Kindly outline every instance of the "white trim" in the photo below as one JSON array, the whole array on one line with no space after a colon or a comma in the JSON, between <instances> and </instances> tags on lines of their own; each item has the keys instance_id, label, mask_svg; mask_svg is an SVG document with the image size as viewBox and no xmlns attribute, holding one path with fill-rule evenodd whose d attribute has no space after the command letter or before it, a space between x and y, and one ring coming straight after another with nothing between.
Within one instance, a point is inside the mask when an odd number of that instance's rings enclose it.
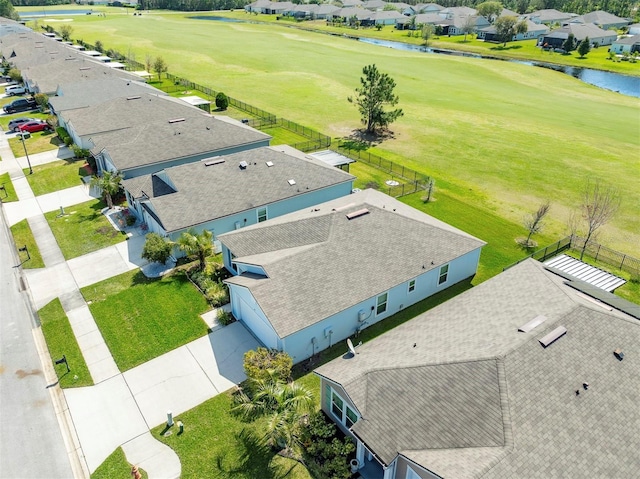
<instances>
[{"instance_id":1,"label":"white trim","mask_svg":"<svg viewBox=\"0 0 640 479\"><path fill-rule=\"evenodd\" d=\"M407 294L410 294L415 292L416 290L416 278L412 278L414 279L409 280L407 287Z\"/></svg>"},{"instance_id":2,"label":"white trim","mask_svg":"<svg viewBox=\"0 0 640 479\"><path fill-rule=\"evenodd\" d=\"M376 316L378 316L384 314L388 311L389 291L380 294L376 296L376 302L375 306ZM379 298L383 296L385 296L384 305L384 310L379 312L379 308L381 305L379 302Z\"/></svg>"}]
</instances>

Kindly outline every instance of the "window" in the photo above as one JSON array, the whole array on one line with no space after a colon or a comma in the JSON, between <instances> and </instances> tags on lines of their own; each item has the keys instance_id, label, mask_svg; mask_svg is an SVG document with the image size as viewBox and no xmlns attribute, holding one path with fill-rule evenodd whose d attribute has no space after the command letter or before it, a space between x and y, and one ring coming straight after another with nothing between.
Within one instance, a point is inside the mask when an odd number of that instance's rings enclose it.
<instances>
[{"instance_id":1,"label":"window","mask_svg":"<svg viewBox=\"0 0 640 479\"><path fill-rule=\"evenodd\" d=\"M420 477L411 467L407 466L407 470L406 474L405 479L420 479Z\"/></svg>"},{"instance_id":2,"label":"window","mask_svg":"<svg viewBox=\"0 0 640 479\"><path fill-rule=\"evenodd\" d=\"M325 406L327 410L330 409L331 403L331 388L328 384L326 385L325 386Z\"/></svg>"},{"instance_id":3,"label":"window","mask_svg":"<svg viewBox=\"0 0 640 479\"><path fill-rule=\"evenodd\" d=\"M345 427L350 428L358 419L357 415L352 409L347 406L346 407Z\"/></svg>"},{"instance_id":4,"label":"window","mask_svg":"<svg viewBox=\"0 0 640 479\"><path fill-rule=\"evenodd\" d=\"M446 282L447 280L449 266L448 264L441 267L439 273L438 285L440 285Z\"/></svg>"},{"instance_id":5,"label":"window","mask_svg":"<svg viewBox=\"0 0 640 479\"><path fill-rule=\"evenodd\" d=\"M257 210L257 218L258 222L263 222L267 220L267 208L265 207L266 208L261 208Z\"/></svg>"},{"instance_id":6,"label":"window","mask_svg":"<svg viewBox=\"0 0 640 479\"><path fill-rule=\"evenodd\" d=\"M376 314L378 315L383 313L386 312L387 308L387 303L388 293L383 293L377 297L377 303Z\"/></svg>"},{"instance_id":7,"label":"window","mask_svg":"<svg viewBox=\"0 0 640 479\"><path fill-rule=\"evenodd\" d=\"M335 416L342 422L343 412L343 408L344 404L342 398L339 397L334 391L332 394L332 411Z\"/></svg>"},{"instance_id":8,"label":"window","mask_svg":"<svg viewBox=\"0 0 640 479\"><path fill-rule=\"evenodd\" d=\"M410 293L414 291L415 290L416 280L414 279L412 280L410 280L408 284L408 292Z\"/></svg>"}]
</instances>

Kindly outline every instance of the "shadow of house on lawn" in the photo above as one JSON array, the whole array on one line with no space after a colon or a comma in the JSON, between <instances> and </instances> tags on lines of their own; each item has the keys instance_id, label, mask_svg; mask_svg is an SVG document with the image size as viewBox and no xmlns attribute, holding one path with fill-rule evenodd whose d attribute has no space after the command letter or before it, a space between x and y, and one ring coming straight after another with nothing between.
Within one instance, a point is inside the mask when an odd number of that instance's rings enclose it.
<instances>
[{"instance_id":1,"label":"shadow of house on lawn","mask_svg":"<svg viewBox=\"0 0 640 479\"><path fill-rule=\"evenodd\" d=\"M217 477L228 479L240 477L267 479L283 479L291 476L292 471L296 467L297 463L292 461L291 466L280 467L274 466L273 460L277 453L264 443L260 437L256 433L243 429L237 438L242 453L239 460L236 458L228 458L224 455L217 455L216 460L217 469L221 474Z\"/></svg>"}]
</instances>

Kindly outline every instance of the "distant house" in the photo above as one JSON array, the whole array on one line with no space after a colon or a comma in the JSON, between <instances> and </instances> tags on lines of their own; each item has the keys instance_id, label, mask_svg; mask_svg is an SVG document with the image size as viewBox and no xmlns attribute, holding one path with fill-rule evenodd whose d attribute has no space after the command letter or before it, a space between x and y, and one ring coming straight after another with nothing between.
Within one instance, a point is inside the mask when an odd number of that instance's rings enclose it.
<instances>
[{"instance_id":1,"label":"distant house","mask_svg":"<svg viewBox=\"0 0 640 479\"><path fill-rule=\"evenodd\" d=\"M640 35L640 23L636 23L636 24L629 25L628 30L628 34L631 35Z\"/></svg>"},{"instance_id":2,"label":"distant house","mask_svg":"<svg viewBox=\"0 0 640 479\"><path fill-rule=\"evenodd\" d=\"M587 24L591 23L605 30L612 29L618 29L623 27L629 25L629 21L625 19L601 10L599 10L581 16L575 17L569 20L568 23Z\"/></svg>"},{"instance_id":3,"label":"distant house","mask_svg":"<svg viewBox=\"0 0 640 479\"><path fill-rule=\"evenodd\" d=\"M362 8L372 11L382 11L388 3L383 0L367 0L362 3Z\"/></svg>"},{"instance_id":4,"label":"distant house","mask_svg":"<svg viewBox=\"0 0 640 479\"><path fill-rule=\"evenodd\" d=\"M615 31L608 30L604 30L592 24L570 24L554 30L542 36L537 45L547 46L551 48L562 48L564 42L568 37L571 32L578 43L588 37L591 44L601 46L606 45L610 45L617 39L617 35Z\"/></svg>"},{"instance_id":5,"label":"distant house","mask_svg":"<svg viewBox=\"0 0 640 479\"><path fill-rule=\"evenodd\" d=\"M218 235L254 224L349 194L352 188L354 177L340 169L331 167L288 146L259 148L172 167L168 167L149 175L139 176L122 182L129 207L147 226L148 230L175 240L185 229L194 228L198 231L208 230Z\"/></svg>"},{"instance_id":6,"label":"distant house","mask_svg":"<svg viewBox=\"0 0 640 479\"><path fill-rule=\"evenodd\" d=\"M480 15L456 15L452 17L447 17L445 21L440 24L443 25L443 34L452 36L457 35L463 35L467 23L470 18L475 26L474 33L481 29L490 25L490 22L484 17Z\"/></svg>"},{"instance_id":7,"label":"distant house","mask_svg":"<svg viewBox=\"0 0 640 479\"><path fill-rule=\"evenodd\" d=\"M363 26L372 25L395 25L399 20L402 21L407 17L397 11L393 10L382 11L370 12L366 19L362 23Z\"/></svg>"},{"instance_id":8,"label":"distant house","mask_svg":"<svg viewBox=\"0 0 640 479\"><path fill-rule=\"evenodd\" d=\"M614 41L611 47L610 51L617 54L621 54L625 53L632 54L636 52L640 52L640 35L635 35L633 36L623 37Z\"/></svg>"},{"instance_id":9,"label":"distant house","mask_svg":"<svg viewBox=\"0 0 640 479\"><path fill-rule=\"evenodd\" d=\"M341 429L355 440L357 465L366 478L403 479L470 478L635 477L638 471L640 416L637 412L640 399L640 359L632 355L640 343L640 307L604 291L600 302L589 295L580 283L568 281L545 269L544 265L530 259L356 348L353 356L344 344L345 354L315 370L321 379L321 408Z\"/></svg>"},{"instance_id":10,"label":"distant house","mask_svg":"<svg viewBox=\"0 0 640 479\"><path fill-rule=\"evenodd\" d=\"M154 173L165 168L196 161L213 156L228 154L269 145L271 137L240 122L224 116L213 116L176 98L146 93L123 98L115 98L99 104L77 109L64 111L59 114L60 124L65 127L76 144L91 151L100 170L119 171L127 178Z\"/></svg>"},{"instance_id":11,"label":"distant house","mask_svg":"<svg viewBox=\"0 0 640 479\"><path fill-rule=\"evenodd\" d=\"M549 32L549 27L544 24L537 24L528 19L524 19L527 25L527 31L524 33L519 33L513 36L512 41L516 41L539 38ZM478 30L477 39L488 41L488 42L501 41L498 37L496 28L492 25L491 26L482 28Z\"/></svg>"},{"instance_id":12,"label":"distant house","mask_svg":"<svg viewBox=\"0 0 640 479\"><path fill-rule=\"evenodd\" d=\"M245 11L254 13L271 14L285 14L294 11L296 5L290 2L272 2L268 0L258 0L245 6Z\"/></svg>"},{"instance_id":13,"label":"distant house","mask_svg":"<svg viewBox=\"0 0 640 479\"><path fill-rule=\"evenodd\" d=\"M475 274L483 242L375 190L366 190L221 236L224 264L235 275L226 281L230 290L232 313L267 347L286 351L297 363L411 305Z\"/></svg>"},{"instance_id":14,"label":"distant house","mask_svg":"<svg viewBox=\"0 0 640 479\"><path fill-rule=\"evenodd\" d=\"M553 9L543 9L531 13L526 16L534 23L540 23L549 25L556 24L562 24L567 21L576 16L575 14L561 12L557 10Z\"/></svg>"}]
</instances>

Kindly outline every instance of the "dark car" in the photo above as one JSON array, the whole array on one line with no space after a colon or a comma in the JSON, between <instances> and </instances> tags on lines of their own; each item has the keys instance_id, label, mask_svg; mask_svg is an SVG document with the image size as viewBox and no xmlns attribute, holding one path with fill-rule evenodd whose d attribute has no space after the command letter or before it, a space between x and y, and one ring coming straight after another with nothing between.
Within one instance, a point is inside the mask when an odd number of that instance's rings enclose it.
<instances>
[{"instance_id":1,"label":"dark car","mask_svg":"<svg viewBox=\"0 0 640 479\"><path fill-rule=\"evenodd\" d=\"M20 131L32 133L51 129L47 122L40 120L36 119L22 124L18 127Z\"/></svg>"},{"instance_id":2,"label":"dark car","mask_svg":"<svg viewBox=\"0 0 640 479\"><path fill-rule=\"evenodd\" d=\"M33 121L36 119L34 118L24 117L21 117L13 119L8 123L8 130L11 131L19 131L19 126L27 122Z\"/></svg>"},{"instance_id":3,"label":"dark car","mask_svg":"<svg viewBox=\"0 0 640 479\"><path fill-rule=\"evenodd\" d=\"M37 104L35 100L31 98L21 98L14 101L4 106L3 109L6 113L12 113L24 111L33 110L38 108Z\"/></svg>"}]
</instances>

